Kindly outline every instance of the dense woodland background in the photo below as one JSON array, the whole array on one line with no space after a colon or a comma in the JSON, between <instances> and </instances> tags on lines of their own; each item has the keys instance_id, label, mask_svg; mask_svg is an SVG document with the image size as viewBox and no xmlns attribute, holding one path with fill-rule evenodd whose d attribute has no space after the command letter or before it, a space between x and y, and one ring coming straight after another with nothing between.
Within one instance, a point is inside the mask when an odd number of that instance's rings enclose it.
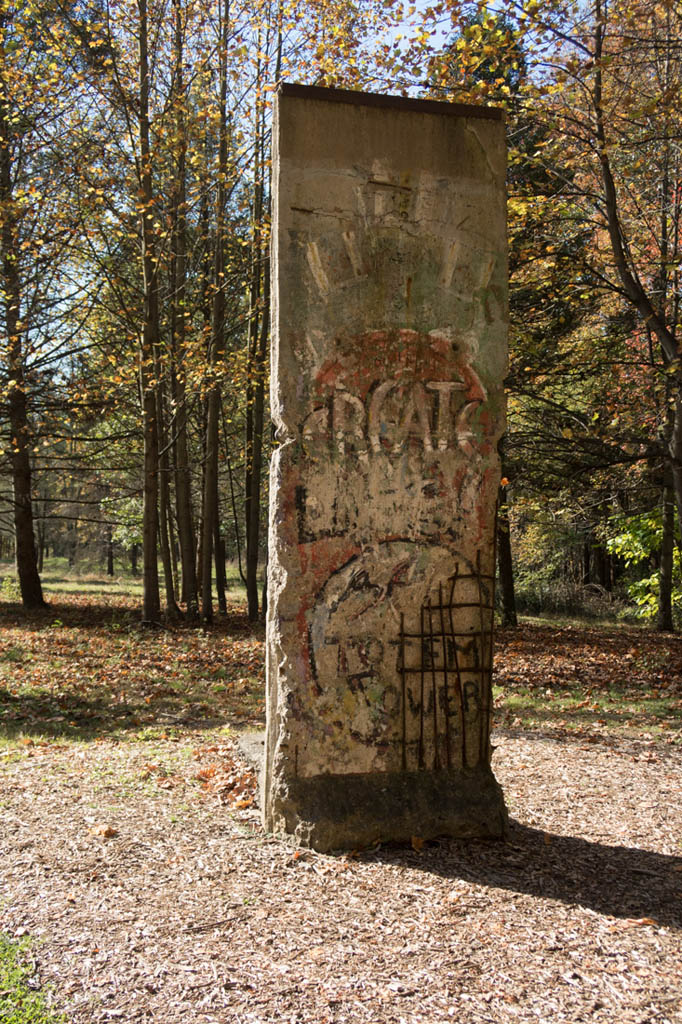
<instances>
[{"instance_id":1,"label":"dense woodland background","mask_svg":"<svg viewBox=\"0 0 682 1024\"><path fill-rule=\"evenodd\" d=\"M4 563L2 591L34 609L44 602L40 575L46 564L142 577L144 622L177 617L208 622L226 607L226 562L243 576L252 620L262 613L267 465L271 442L267 404L269 306L270 110L279 79L504 106L508 118L511 302L509 428L503 444L498 539L501 613L510 626L518 610L644 616L664 631L681 624L680 519L682 512L682 368L679 351L682 184L682 6L673 2L502 0L492 9L448 0L425 9L388 0L248 0L0 0L0 557Z\"/></svg>"}]
</instances>

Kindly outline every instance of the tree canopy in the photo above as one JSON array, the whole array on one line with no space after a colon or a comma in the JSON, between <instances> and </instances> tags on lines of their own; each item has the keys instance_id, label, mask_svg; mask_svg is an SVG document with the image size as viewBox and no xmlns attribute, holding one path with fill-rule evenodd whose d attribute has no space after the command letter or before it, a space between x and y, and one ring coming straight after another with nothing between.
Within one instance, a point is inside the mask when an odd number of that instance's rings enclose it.
<instances>
[{"instance_id":1,"label":"tree canopy","mask_svg":"<svg viewBox=\"0 0 682 1024\"><path fill-rule=\"evenodd\" d=\"M167 615L212 620L214 595L224 610L225 559L235 559L244 575L252 618L263 611L257 583L267 555L263 523L270 438L267 407L269 306L270 112L274 90L281 79L504 106L507 116L511 309L508 435L505 439L501 522L510 521L518 592L529 607L564 597L578 602L615 593L669 630L680 602L679 521L682 510L682 367L679 354L682 24L675 4L612 1L504 0L493 7L444 1L424 8L388 0L235 3L200 0L96 0L87 3L0 0L0 297L3 337L0 355L0 419L4 479L0 525L3 553L15 557L25 606L41 605L40 567L46 551L76 560L81 556L142 567L146 621Z\"/></svg>"}]
</instances>

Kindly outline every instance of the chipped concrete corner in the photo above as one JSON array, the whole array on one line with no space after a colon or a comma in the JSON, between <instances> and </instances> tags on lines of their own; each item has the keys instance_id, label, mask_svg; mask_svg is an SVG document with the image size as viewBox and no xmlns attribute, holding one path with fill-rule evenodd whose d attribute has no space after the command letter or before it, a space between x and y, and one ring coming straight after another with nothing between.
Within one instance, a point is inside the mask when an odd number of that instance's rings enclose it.
<instances>
[{"instance_id":1,"label":"chipped concrete corner","mask_svg":"<svg viewBox=\"0 0 682 1024\"><path fill-rule=\"evenodd\" d=\"M321 851L420 836L500 836L506 823L503 796L490 768L490 738L495 509L499 478L497 444L506 423L503 386L507 352L507 291L504 128L499 112L285 85L278 96L274 125L273 322L272 406L279 444L271 468L266 752L263 781L263 816L267 830L292 833Z\"/></svg>"}]
</instances>

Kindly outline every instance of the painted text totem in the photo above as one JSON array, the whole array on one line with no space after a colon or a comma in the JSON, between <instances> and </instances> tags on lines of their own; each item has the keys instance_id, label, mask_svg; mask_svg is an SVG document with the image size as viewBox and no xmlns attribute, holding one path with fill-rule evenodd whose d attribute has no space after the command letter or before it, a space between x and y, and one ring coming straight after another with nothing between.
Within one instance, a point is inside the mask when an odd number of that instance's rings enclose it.
<instances>
[{"instance_id":1,"label":"painted text totem","mask_svg":"<svg viewBox=\"0 0 682 1024\"><path fill-rule=\"evenodd\" d=\"M289 832L320 850L362 846L378 840L502 834L505 818L503 796L490 768L490 737L495 510L499 479L497 444L504 428L507 310L504 123L498 110L286 85L278 94L273 130L273 321L272 408L277 441L271 472L266 751L263 784L264 823L270 831Z\"/></svg>"}]
</instances>

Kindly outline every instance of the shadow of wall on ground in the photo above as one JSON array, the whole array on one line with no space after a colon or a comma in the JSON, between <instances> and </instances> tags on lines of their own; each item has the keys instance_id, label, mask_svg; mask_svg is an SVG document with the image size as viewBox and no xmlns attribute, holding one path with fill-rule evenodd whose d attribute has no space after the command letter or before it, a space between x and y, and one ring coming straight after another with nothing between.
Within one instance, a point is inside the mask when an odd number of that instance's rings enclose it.
<instances>
[{"instance_id":1,"label":"shadow of wall on ground","mask_svg":"<svg viewBox=\"0 0 682 1024\"><path fill-rule=\"evenodd\" d=\"M682 858L624 846L612 846L576 837L546 833L511 819L506 840L497 841L463 840L444 840L424 847L421 853L396 847L382 848L371 856L384 863L397 864L452 879L458 879L488 887L495 887L541 899L556 900L570 906L588 908L600 914L616 918L636 919L649 918L661 926L682 929Z\"/></svg>"}]
</instances>

